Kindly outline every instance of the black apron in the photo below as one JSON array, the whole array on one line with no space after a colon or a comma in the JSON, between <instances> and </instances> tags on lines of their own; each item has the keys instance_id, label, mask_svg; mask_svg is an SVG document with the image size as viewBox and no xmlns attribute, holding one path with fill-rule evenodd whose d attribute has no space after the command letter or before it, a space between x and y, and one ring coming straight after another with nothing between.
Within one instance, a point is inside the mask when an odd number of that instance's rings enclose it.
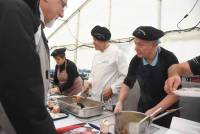
<instances>
[{"instance_id":1,"label":"black apron","mask_svg":"<svg viewBox=\"0 0 200 134\"><path fill-rule=\"evenodd\" d=\"M164 88L165 78L160 66L160 65L159 61L156 66L147 65L143 65L143 63L138 66L137 74L137 79L139 83L140 87L140 97L138 105L138 111L143 112L143 113L150 109L159 103L162 99L166 97L167 94L165 93ZM176 116L180 115L178 111L177 113L171 114L155 121L154 123L169 128L171 121L172 117L176 115ZM179 106L176 104L169 108L176 108Z\"/></svg>"}]
</instances>

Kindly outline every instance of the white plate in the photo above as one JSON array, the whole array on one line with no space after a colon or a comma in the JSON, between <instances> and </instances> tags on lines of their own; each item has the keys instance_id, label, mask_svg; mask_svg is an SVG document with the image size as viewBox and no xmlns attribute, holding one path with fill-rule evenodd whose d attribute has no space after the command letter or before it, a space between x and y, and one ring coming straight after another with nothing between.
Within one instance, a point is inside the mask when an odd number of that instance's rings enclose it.
<instances>
[{"instance_id":1,"label":"white plate","mask_svg":"<svg viewBox=\"0 0 200 134\"><path fill-rule=\"evenodd\" d=\"M50 95L52 96L48 96L48 100L53 99L54 100L60 98L67 97L63 95Z\"/></svg>"},{"instance_id":2,"label":"white plate","mask_svg":"<svg viewBox=\"0 0 200 134\"><path fill-rule=\"evenodd\" d=\"M174 94L178 96L193 97L200 97L200 88L182 88L180 89L172 92L174 93Z\"/></svg>"},{"instance_id":3,"label":"white plate","mask_svg":"<svg viewBox=\"0 0 200 134\"><path fill-rule=\"evenodd\" d=\"M55 120L65 118L69 117L68 116L67 114L63 113L54 113L50 112L50 115L54 121Z\"/></svg>"}]
</instances>

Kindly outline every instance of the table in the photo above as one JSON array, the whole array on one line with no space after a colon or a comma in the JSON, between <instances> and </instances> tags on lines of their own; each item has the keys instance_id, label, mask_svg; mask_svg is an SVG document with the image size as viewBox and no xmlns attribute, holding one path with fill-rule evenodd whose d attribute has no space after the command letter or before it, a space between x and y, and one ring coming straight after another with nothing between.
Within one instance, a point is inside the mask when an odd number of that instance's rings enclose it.
<instances>
[{"instance_id":1,"label":"table","mask_svg":"<svg viewBox=\"0 0 200 134\"><path fill-rule=\"evenodd\" d=\"M109 127L109 131L113 134L114 134L114 114L111 112L107 111L103 111L102 115L89 118L85 119L82 119L74 116L70 114L67 118L55 121L54 122L56 128L65 127L63 126L71 125L84 122L87 123L92 123L98 126L99 126L99 125L103 120L107 120L111 125ZM153 124L152 123L151 129L151 133L154 134L163 134L167 132L168 128L166 128Z\"/></svg>"}]
</instances>

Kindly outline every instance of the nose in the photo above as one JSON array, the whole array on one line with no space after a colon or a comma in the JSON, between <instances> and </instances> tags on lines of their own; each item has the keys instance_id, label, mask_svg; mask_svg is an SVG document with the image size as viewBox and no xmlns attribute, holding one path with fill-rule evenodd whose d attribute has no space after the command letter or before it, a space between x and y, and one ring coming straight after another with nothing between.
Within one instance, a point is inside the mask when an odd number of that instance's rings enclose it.
<instances>
[{"instance_id":1,"label":"nose","mask_svg":"<svg viewBox=\"0 0 200 134\"><path fill-rule=\"evenodd\" d=\"M62 9L59 14L59 17L63 18L64 14L64 9Z\"/></svg>"}]
</instances>

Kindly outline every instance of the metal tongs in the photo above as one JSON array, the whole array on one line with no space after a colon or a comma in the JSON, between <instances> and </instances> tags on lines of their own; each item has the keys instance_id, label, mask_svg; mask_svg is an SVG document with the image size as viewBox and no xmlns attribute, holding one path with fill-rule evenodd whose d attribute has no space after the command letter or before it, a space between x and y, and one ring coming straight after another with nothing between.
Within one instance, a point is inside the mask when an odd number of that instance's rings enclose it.
<instances>
[{"instance_id":1,"label":"metal tongs","mask_svg":"<svg viewBox=\"0 0 200 134\"><path fill-rule=\"evenodd\" d=\"M159 108L150 115L147 115L146 117L139 121L139 125L140 124L147 120L147 119L152 117L158 113L163 109L161 107Z\"/></svg>"},{"instance_id":2,"label":"metal tongs","mask_svg":"<svg viewBox=\"0 0 200 134\"><path fill-rule=\"evenodd\" d=\"M152 117L161 111L163 109L161 107L159 108L150 115L148 117L148 115L144 118L142 120L141 119L139 123L141 123L148 119L149 118L153 118L151 120L152 122L167 115L177 111L178 110L182 109L182 107L180 107L175 109L165 110L167 111L155 117Z\"/></svg>"},{"instance_id":3,"label":"metal tongs","mask_svg":"<svg viewBox=\"0 0 200 134\"><path fill-rule=\"evenodd\" d=\"M81 107L81 109L86 107L80 102L82 100L80 99L84 97L80 96L85 92L83 91L82 91L80 92L76 95L73 96L73 100L77 103L77 105Z\"/></svg>"},{"instance_id":4,"label":"metal tongs","mask_svg":"<svg viewBox=\"0 0 200 134\"><path fill-rule=\"evenodd\" d=\"M182 109L184 107L180 107L175 109L165 110L167 111L153 118L152 121L154 121L160 118L162 118L162 117L177 111L178 110Z\"/></svg>"}]
</instances>

